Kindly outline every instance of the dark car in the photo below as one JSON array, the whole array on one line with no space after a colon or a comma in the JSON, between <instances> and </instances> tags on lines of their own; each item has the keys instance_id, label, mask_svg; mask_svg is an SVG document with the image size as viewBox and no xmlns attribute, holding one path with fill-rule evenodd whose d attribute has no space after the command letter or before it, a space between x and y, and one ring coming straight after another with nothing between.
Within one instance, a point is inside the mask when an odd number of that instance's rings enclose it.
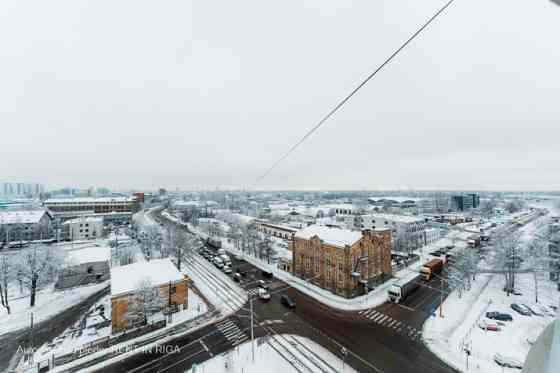
<instances>
[{"instance_id":1,"label":"dark car","mask_svg":"<svg viewBox=\"0 0 560 373\"><path fill-rule=\"evenodd\" d=\"M237 270L236 268L236 273L240 275L241 276L245 277L247 274L247 272L245 271L243 271L238 268Z\"/></svg>"},{"instance_id":2,"label":"dark car","mask_svg":"<svg viewBox=\"0 0 560 373\"><path fill-rule=\"evenodd\" d=\"M262 276L266 278L271 279L273 278L273 273L268 271L262 270Z\"/></svg>"},{"instance_id":3,"label":"dark car","mask_svg":"<svg viewBox=\"0 0 560 373\"><path fill-rule=\"evenodd\" d=\"M241 274L237 273L236 272L233 276L233 280L237 282L241 282L242 277Z\"/></svg>"},{"instance_id":4,"label":"dark car","mask_svg":"<svg viewBox=\"0 0 560 373\"><path fill-rule=\"evenodd\" d=\"M281 303L287 307L292 309L295 308L296 304L295 303L290 297L286 295L282 295L281 298Z\"/></svg>"},{"instance_id":5,"label":"dark car","mask_svg":"<svg viewBox=\"0 0 560 373\"><path fill-rule=\"evenodd\" d=\"M525 307L516 303L512 303L514 304L511 304L511 308L515 311L522 315L529 316L531 316L531 312Z\"/></svg>"},{"instance_id":6,"label":"dark car","mask_svg":"<svg viewBox=\"0 0 560 373\"><path fill-rule=\"evenodd\" d=\"M486 315L487 318L502 321L513 321L513 319L511 315L509 314L497 312L487 312Z\"/></svg>"}]
</instances>

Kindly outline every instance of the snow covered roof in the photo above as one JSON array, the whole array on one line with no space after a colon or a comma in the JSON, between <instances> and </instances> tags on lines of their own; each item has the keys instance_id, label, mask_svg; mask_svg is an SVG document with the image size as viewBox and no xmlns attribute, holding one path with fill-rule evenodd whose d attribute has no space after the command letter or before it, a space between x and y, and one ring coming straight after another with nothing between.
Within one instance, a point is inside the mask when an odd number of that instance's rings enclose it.
<instances>
[{"instance_id":1,"label":"snow covered roof","mask_svg":"<svg viewBox=\"0 0 560 373\"><path fill-rule=\"evenodd\" d=\"M413 202L417 202L421 200L422 199L417 197L397 196L382 196L378 197L370 197L369 200L374 201L383 201L385 200L390 201L394 201L399 203L411 201Z\"/></svg>"},{"instance_id":2,"label":"snow covered roof","mask_svg":"<svg viewBox=\"0 0 560 373\"><path fill-rule=\"evenodd\" d=\"M51 204L62 204L83 203L103 203L126 202L131 202L135 201L135 197L78 197L76 198L69 198L49 199L44 202L46 205Z\"/></svg>"},{"instance_id":3,"label":"snow covered roof","mask_svg":"<svg viewBox=\"0 0 560 373\"><path fill-rule=\"evenodd\" d=\"M423 219L416 216L403 215L387 214L371 214L367 215L363 215L362 217L366 219L370 218L377 219L384 219L388 221L394 222L409 223L423 222L424 220Z\"/></svg>"},{"instance_id":4,"label":"snow covered roof","mask_svg":"<svg viewBox=\"0 0 560 373\"><path fill-rule=\"evenodd\" d=\"M359 240L360 240L362 236L361 232L348 230L347 229L331 228L325 226L315 225L311 225L295 233L295 238L310 239L315 236L317 236L325 243L339 247L344 247L347 245L351 246Z\"/></svg>"},{"instance_id":5,"label":"snow covered roof","mask_svg":"<svg viewBox=\"0 0 560 373\"><path fill-rule=\"evenodd\" d=\"M63 225L67 224L82 223L90 223L103 222L103 219L100 217L86 216L68 220L61 224L63 224Z\"/></svg>"},{"instance_id":6,"label":"snow covered roof","mask_svg":"<svg viewBox=\"0 0 560 373\"><path fill-rule=\"evenodd\" d=\"M257 221L257 224L268 227L289 232L295 233L298 229L296 228L284 225L276 224L264 221Z\"/></svg>"},{"instance_id":7,"label":"snow covered roof","mask_svg":"<svg viewBox=\"0 0 560 373\"><path fill-rule=\"evenodd\" d=\"M111 256L111 248L104 246L100 247L96 246L84 248L81 249L71 250L67 252L67 260L68 264L75 265L98 262L109 261Z\"/></svg>"},{"instance_id":8,"label":"snow covered roof","mask_svg":"<svg viewBox=\"0 0 560 373\"><path fill-rule=\"evenodd\" d=\"M143 280L148 280L152 285L157 286L180 281L185 278L168 257L166 258L142 262L138 262L123 266L111 267L111 291L112 295L116 295L123 294L135 291Z\"/></svg>"},{"instance_id":9,"label":"snow covered roof","mask_svg":"<svg viewBox=\"0 0 560 373\"><path fill-rule=\"evenodd\" d=\"M0 211L0 224L30 224L37 223L40 221L44 214L48 214L50 216L45 210L17 210L13 211Z\"/></svg>"}]
</instances>

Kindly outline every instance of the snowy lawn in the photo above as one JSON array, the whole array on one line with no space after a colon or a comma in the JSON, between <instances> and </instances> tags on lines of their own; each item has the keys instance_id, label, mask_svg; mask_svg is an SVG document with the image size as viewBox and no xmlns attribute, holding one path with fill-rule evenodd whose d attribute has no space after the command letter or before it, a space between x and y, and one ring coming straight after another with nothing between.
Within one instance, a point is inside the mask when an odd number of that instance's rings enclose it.
<instances>
[{"instance_id":1,"label":"snowy lawn","mask_svg":"<svg viewBox=\"0 0 560 373\"><path fill-rule=\"evenodd\" d=\"M71 327L66 330L59 336L53 340L40 346L35 353L34 361L38 362L49 358L53 355L58 356L71 353L86 344L97 340L101 338L110 336L111 332L111 324L100 328L96 326L105 321L110 320L111 314L111 296L107 295L94 304L90 309L91 314L88 316L84 315ZM85 321L82 329L80 326L83 317ZM103 312L101 312L100 307L103 307Z\"/></svg>"},{"instance_id":2,"label":"snowy lawn","mask_svg":"<svg viewBox=\"0 0 560 373\"><path fill-rule=\"evenodd\" d=\"M356 371L347 365L343 367L343 361L324 348L309 339L297 336L283 335L283 338L277 335L274 339L269 339L269 343L265 343L263 339L255 341L255 360L253 364L251 342L244 343L236 348L213 358L189 370L189 373L231 373L284 373L299 372L285 358L292 359L292 355L308 368L303 371L316 372L325 372L330 373L339 372L352 373ZM299 369L303 368L298 363ZM281 356L278 351L287 358ZM270 344L274 345L273 349Z\"/></svg>"},{"instance_id":3,"label":"snowy lawn","mask_svg":"<svg viewBox=\"0 0 560 373\"><path fill-rule=\"evenodd\" d=\"M59 313L79 303L104 288L109 286L109 281L103 283L79 287L71 289L59 291L54 291L54 285L51 285L37 293L36 303L33 308L29 307L30 300L28 296L10 301L11 313L9 316L4 308L0 308L0 334L7 333L16 330L29 327L30 319L30 313L33 312L35 324L47 320Z\"/></svg>"},{"instance_id":4,"label":"snowy lawn","mask_svg":"<svg viewBox=\"0 0 560 373\"><path fill-rule=\"evenodd\" d=\"M35 353L34 362L42 362L54 356L59 356L74 352L79 350L89 343L94 342L106 337L111 337L111 325L101 328L96 328L95 325L101 322L106 318L110 320L111 314L111 296L109 295L103 298L90 308L91 314L86 319L85 327L80 334L80 321L66 330L52 341L39 347ZM206 313L208 309L207 305L200 296L189 288L188 303L188 309L179 312L172 315L172 319L165 328L156 331L122 343L118 345L120 349L125 350L124 346L129 345L147 338L152 337L157 334L165 335L169 329L186 322ZM156 321L165 317L161 314L155 314L150 317L149 322ZM61 368L81 362L88 358L84 358L63 366ZM100 315L99 307L101 304L104 308L104 313L105 318ZM96 353L89 357L97 356ZM104 354L103 350L98 354Z\"/></svg>"},{"instance_id":5,"label":"snowy lawn","mask_svg":"<svg viewBox=\"0 0 560 373\"><path fill-rule=\"evenodd\" d=\"M444 319L436 315L425 322L423 336L429 348L446 362L462 371L467 371L465 347L471 351L469 359L469 371L489 373L508 371L508 368L503 369L493 361L493 356L497 353L514 358L522 362L525 360L532 342L554 318L554 313L549 305L558 306L560 293L556 289L556 284L541 277L538 282L539 305L548 308L549 312L543 316L522 316L510 308L511 303L519 303L531 306L535 304L535 286L533 274L519 274L517 278L516 288L524 294L507 296L503 289L505 281L502 275L479 276L470 291L459 298L456 292L452 293L443 304ZM513 322L499 322L485 318L487 311L496 311L510 314L513 318ZM499 326L500 331L484 331L479 325L485 322Z\"/></svg>"}]
</instances>

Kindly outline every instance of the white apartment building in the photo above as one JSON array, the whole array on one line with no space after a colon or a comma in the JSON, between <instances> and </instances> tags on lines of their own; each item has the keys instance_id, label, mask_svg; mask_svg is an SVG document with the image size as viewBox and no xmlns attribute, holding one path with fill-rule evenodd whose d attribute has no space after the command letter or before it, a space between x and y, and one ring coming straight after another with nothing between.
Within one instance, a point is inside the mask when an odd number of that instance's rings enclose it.
<instances>
[{"instance_id":1,"label":"white apartment building","mask_svg":"<svg viewBox=\"0 0 560 373\"><path fill-rule=\"evenodd\" d=\"M425 245L429 245L435 242L441 238L441 233L439 229L435 228L428 228L426 229L425 230Z\"/></svg>"},{"instance_id":2,"label":"white apartment building","mask_svg":"<svg viewBox=\"0 0 560 373\"><path fill-rule=\"evenodd\" d=\"M67 221L62 224L66 229L66 237L71 240L84 240L100 238L102 236L103 228L103 219L98 217L79 217L81 218L72 219Z\"/></svg>"},{"instance_id":3,"label":"white apartment building","mask_svg":"<svg viewBox=\"0 0 560 373\"><path fill-rule=\"evenodd\" d=\"M380 228L390 228L393 233L394 250L398 250L407 249L412 250L420 248L426 244L426 223L425 219L413 216L388 214L368 214L346 219L347 225L360 230ZM430 235L436 234L430 231Z\"/></svg>"}]
</instances>

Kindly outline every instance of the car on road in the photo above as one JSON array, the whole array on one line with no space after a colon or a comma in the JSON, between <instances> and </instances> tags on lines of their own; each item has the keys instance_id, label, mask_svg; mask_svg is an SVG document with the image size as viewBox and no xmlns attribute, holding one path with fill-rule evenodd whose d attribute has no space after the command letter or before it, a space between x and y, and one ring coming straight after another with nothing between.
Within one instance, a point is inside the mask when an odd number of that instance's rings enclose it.
<instances>
[{"instance_id":1,"label":"car on road","mask_svg":"<svg viewBox=\"0 0 560 373\"><path fill-rule=\"evenodd\" d=\"M261 280L258 280L257 283L258 287L262 289L268 290L268 286L265 281Z\"/></svg>"},{"instance_id":2,"label":"car on road","mask_svg":"<svg viewBox=\"0 0 560 373\"><path fill-rule=\"evenodd\" d=\"M273 273L269 271L263 270L262 269L262 273L263 277L270 279L274 278L273 277Z\"/></svg>"},{"instance_id":3,"label":"car on road","mask_svg":"<svg viewBox=\"0 0 560 373\"><path fill-rule=\"evenodd\" d=\"M531 316L531 311L524 306L520 304L514 303L512 303L511 306L512 309L518 313L525 316Z\"/></svg>"},{"instance_id":4,"label":"car on road","mask_svg":"<svg viewBox=\"0 0 560 373\"><path fill-rule=\"evenodd\" d=\"M245 277L247 274L247 272L245 271L240 270L242 269L237 268L236 270L236 274L237 273L241 276Z\"/></svg>"},{"instance_id":5,"label":"car on road","mask_svg":"<svg viewBox=\"0 0 560 373\"><path fill-rule=\"evenodd\" d=\"M295 301L293 299L286 295L282 295L281 298L281 303L285 306L292 309L296 307Z\"/></svg>"},{"instance_id":6,"label":"car on road","mask_svg":"<svg viewBox=\"0 0 560 373\"><path fill-rule=\"evenodd\" d=\"M487 318L496 320L505 321L513 321L513 319L511 315L506 313L494 312L487 312L486 315Z\"/></svg>"},{"instance_id":7,"label":"car on road","mask_svg":"<svg viewBox=\"0 0 560 373\"><path fill-rule=\"evenodd\" d=\"M237 282L241 282L242 281L242 277L241 274L237 273L236 272L233 276L233 280Z\"/></svg>"},{"instance_id":8,"label":"car on road","mask_svg":"<svg viewBox=\"0 0 560 373\"><path fill-rule=\"evenodd\" d=\"M258 290L258 297L263 301L269 301L270 299L270 295L269 293L266 289L260 288Z\"/></svg>"},{"instance_id":9,"label":"car on road","mask_svg":"<svg viewBox=\"0 0 560 373\"><path fill-rule=\"evenodd\" d=\"M213 263L216 267L220 269L224 267L223 261L218 257L217 256L212 259Z\"/></svg>"},{"instance_id":10,"label":"car on road","mask_svg":"<svg viewBox=\"0 0 560 373\"><path fill-rule=\"evenodd\" d=\"M499 354L495 354L494 357L494 361L499 365L503 367L506 367L519 369L523 369L523 363L517 359L507 356Z\"/></svg>"},{"instance_id":11,"label":"car on road","mask_svg":"<svg viewBox=\"0 0 560 373\"><path fill-rule=\"evenodd\" d=\"M528 305L524 303L522 306L526 307L533 315L543 317L544 315L537 306L538 305Z\"/></svg>"}]
</instances>

